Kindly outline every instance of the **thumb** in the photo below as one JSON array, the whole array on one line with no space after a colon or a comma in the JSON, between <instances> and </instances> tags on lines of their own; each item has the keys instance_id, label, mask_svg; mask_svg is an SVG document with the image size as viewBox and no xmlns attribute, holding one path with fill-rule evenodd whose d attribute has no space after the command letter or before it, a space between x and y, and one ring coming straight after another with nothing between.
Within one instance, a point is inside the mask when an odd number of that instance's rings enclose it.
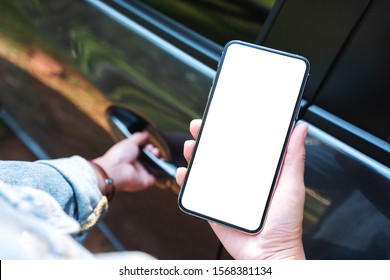
<instances>
[{"instance_id":1,"label":"thumb","mask_svg":"<svg viewBox=\"0 0 390 280\"><path fill-rule=\"evenodd\" d=\"M286 177L294 180L298 183L303 183L303 179L305 160L306 155L305 146L305 140L308 130L308 124L302 123L295 127L289 141L285 158L282 171L281 178Z\"/></svg>"},{"instance_id":2,"label":"thumb","mask_svg":"<svg viewBox=\"0 0 390 280\"><path fill-rule=\"evenodd\" d=\"M140 146L145 143L148 139L149 136L147 132L137 132L133 134L132 137L129 138L129 142L130 141L138 146Z\"/></svg>"}]
</instances>

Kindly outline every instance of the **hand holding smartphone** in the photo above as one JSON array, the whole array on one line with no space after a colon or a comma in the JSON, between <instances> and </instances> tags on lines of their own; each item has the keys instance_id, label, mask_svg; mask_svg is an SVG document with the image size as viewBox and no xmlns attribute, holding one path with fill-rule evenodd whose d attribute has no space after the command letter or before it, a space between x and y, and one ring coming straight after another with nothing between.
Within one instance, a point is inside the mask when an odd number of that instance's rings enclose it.
<instances>
[{"instance_id":1,"label":"hand holding smartphone","mask_svg":"<svg viewBox=\"0 0 390 280\"><path fill-rule=\"evenodd\" d=\"M209 100L203 118L202 125L179 197L179 206L185 212L195 216L229 226L248 233L257 233L262 229L266 215L279 174L288 139L298 114L299 105L305 83L308 76L309 62L302 57L234 40L225 47L218 71L210 93Z\"/></svg>"}]
</instances>

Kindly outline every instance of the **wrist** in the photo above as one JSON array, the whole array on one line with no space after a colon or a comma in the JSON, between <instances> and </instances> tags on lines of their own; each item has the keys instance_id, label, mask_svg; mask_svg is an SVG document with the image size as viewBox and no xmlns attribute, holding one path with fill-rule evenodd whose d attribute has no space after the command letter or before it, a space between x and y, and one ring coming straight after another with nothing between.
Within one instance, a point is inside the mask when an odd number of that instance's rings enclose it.
<instances>
[{"instance_id":1,"label":"wrist","mask_svg":"<svg viewBox=\"0 0 390 280\"><path fill-rule=\"evenodd\" d=\"M294 238L281 242L279 241L275 242L271 240L263 240L262 249L263 249L261 255L258 259L269 260L305 260L306 258L302 241L302 237Z\"/></svg>"},{"instance_id":2,"label":"wrist","mask_svg":"<svg viewBox=\"0 0 390 280\"><path fill-rule=\"evenodd\" d=\"M114 196L116 191L115 185L114 184L114 180L108 175L106 171L99 163L94 160L89 161L89 162L95 172L98 182L98 187L102 194L108 198L106 199L110 202Z\"/></svg>"}]
</instances>

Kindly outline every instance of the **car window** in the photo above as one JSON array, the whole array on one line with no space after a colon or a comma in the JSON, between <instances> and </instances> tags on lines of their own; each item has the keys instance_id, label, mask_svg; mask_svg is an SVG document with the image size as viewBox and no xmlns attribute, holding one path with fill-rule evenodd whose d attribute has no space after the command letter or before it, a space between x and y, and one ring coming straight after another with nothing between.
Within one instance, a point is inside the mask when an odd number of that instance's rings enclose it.
<instances>
[{"instance_id":1,"label":"car window","mask_svg":"<svg viewBox=\"0 0 390 280\"><path fill-rule=\"evenodd\" d=\"M389 1L377 1L363 20L356 33L347 47L345 52L338 62L338 66L334 70L318 95L316 102L319 106L332 113L371 133L377 137L385 141L390 141L390 113L389 109L390 99L390 81L388 78L388 71L390 60L389 48L390 44L390 38L388 35L390 31L390 25L385 23L388 19L388 14L390 7Z\"/></svg>"},{"instance_id":2,"label":"car window","mask_svg":"<svg viewBox=\"0 0 390 280\"><path fill-rule=\"evenodd\" d=\"M162 1L152 0L142 0L141 2L159 11L163 14L180 23L194 31L221 45L225 45L229 41L235 39L254 42L260 30L276 0L244 0L240 1L228 0L211 0L191 1L169 0Z\"/></svg>"}]
</instances>

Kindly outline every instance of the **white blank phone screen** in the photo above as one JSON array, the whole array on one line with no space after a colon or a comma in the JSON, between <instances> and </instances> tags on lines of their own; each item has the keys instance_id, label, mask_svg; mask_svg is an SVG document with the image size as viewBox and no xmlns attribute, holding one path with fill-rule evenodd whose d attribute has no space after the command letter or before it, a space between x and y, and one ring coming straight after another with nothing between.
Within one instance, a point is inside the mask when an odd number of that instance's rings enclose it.
<instances>
[{"instance_id":1,"label":"white blank phone screen","mask_svg":"<svg viewBox=\"0 0 390 280\"><path fill-rule=\"evenodd\" d=\"M303 60L234 43L225 50L225 56L209 108L206 119L182 196L181 201L183 207L198 214L251 231L258 230L270 191L297 100L305 74L307 66Z\"/></svg>"}]
</instances>

